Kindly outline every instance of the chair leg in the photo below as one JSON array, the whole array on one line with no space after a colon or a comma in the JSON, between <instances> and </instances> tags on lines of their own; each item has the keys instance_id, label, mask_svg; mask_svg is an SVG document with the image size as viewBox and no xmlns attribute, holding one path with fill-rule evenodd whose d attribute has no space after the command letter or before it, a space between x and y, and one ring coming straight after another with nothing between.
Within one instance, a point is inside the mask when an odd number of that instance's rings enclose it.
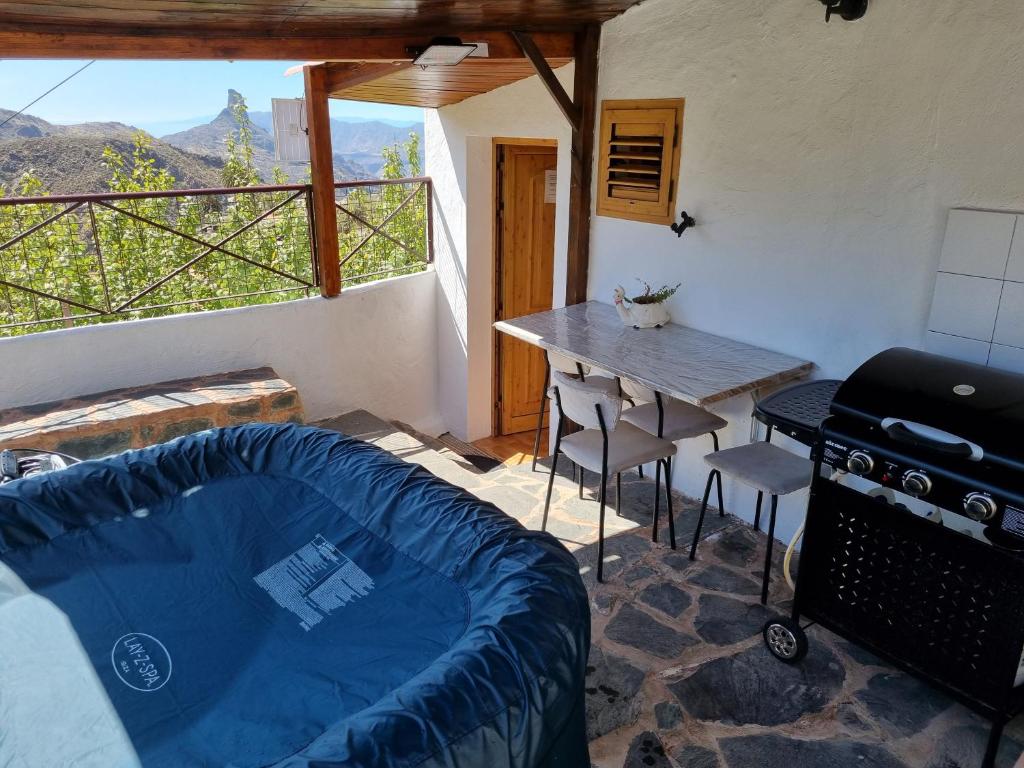
<instances>
[{"instance_id":1,"label":"chair leg","mask_svg":"<svg viewBox=\"0 0 1024 768\"><path fill-rule=\"evenodd\" d=\"M666 500L666 508L668 516L671 549L676 550L676 543L673 506L672 501L671 458L665 458L665 478Z\"/></svg>"},{"instance_id":2,"label":"chair leg","mask_svg":"<svg viewBox=\"0 0 1024 768\"><path fill-rule=\"evenodd\" d=\"M584 482L584 470L581 464L579 467L579 472L578 493L579 499L583 500Z\"/></svg>"},{"instance_id":3,"label":"chair leg","mask_svg":"<svg viewBox=\"0 0 1024 768\"><path fill-rule=\"evenodd\" d=\"M720 517L725 517L722 484L722 477L719 473L716 478L717 496L720 513Z\"/></svg>"},{"instance_id":4,"label":"chair leg","mask_svg":"<svg viewBox=\"0 0 1024 768\"><path fill-rule=\"evenodd\" d=\"M767 534L768 536L762 588L761 603L766 605L770 580L772 565L772 558L778 497L772 494L771 498L769 528Z\"/></svg>"},{"instance_id":5,"label":"chair leg","mask_svg":"<svg viewBox=\"0 0 1024 768\"><path fill-rule=\"evenodd\" d=\"M622 498L621 477L621 473L616 473L616 513L620 518L622 515Z\"/></svg>"},{"instance_id":6,"label":"chair leg","mask_svg":"<svg viewBox=\"0 0 1024 768\"><path fill-rule=\"evenodd\" d=\"M754 524L754 531L760 531L760 522L763 500L763 492L758 491L757 495L756 504Z\"/></svg>"},{"instance_id":7,"label":"chair leg","mask_svg":"<svg viewBox=\"0 0 1024 768\"><path fill-rule=\"evenodd\" d=\"M554 481L556 475L560 445L561 434L559 429L559 435L556 436L556 441L552 455L552 462L547 489L541 530L546 532L546 528Z\"/></svg>"},{"instance_id":8,"label":"chair leg","mask_svg":"<svg viewBox=\"0 0 1024 768\"><path fill-rule=\"evenodd\" d=\"M654 502L654 507L652 531L652 541L657 542L658 538L660 504L661 472L662 468L660 460L655 464L655 478L656 484Z\"/></svg>"},{"instance_id":9,"label":"chair leg","mask_svg":"<svg viewBox=\"0 0 1024 768\"><path fill-rule=\"evenodd\" d=\"M643 465L639 465L637 468L638 470L638 474L640 479L644 479L644 472Z\"/></svg>"},{"instance_id":10,"label":"chair leg","mask_svg":"<svg viewBox=\"0 0 1024 768\"><path fill-rule=\"evenodd\" d=\"M547 409L547 391L550 384L550 363L546 361L544 387L542 391L540 400L541 404L540 410L536 427L531 471L536 471L541 438L543 427L544 416Z\"/></svg>"},{"instance_id":11,"label":"chair leg","mask_svg":"<svg viewBox=\"0 0 1024 768\"><path fill-rule=\"evenodd\" d=\"M607 469L603 466L601 475L599 497L600 510L599 515L599 535L598 550L597 573L597 582L603 582L603 576L604 529L606 497L607 475Z\"/></svg>"},{"instance_id":12,"label":"chair leg","mask_svg":"<svg viewBox=\"0 0 1024 768\"><path fill-rule=\"evenodd\" d=\"M713 481L718 471L713 469L709 474L698 519L691 547L690 556L691 561L695 559L696 551L700 536Z\"/></svg>"}]
</instances>

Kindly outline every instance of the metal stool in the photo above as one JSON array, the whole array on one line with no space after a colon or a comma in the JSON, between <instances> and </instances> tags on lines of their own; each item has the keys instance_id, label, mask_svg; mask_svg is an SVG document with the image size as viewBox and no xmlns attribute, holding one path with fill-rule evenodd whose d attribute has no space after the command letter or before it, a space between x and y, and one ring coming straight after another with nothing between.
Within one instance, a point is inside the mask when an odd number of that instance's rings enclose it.
<instances>
[{"instance_id":1,"label":"metal stool","mask_svg":"<svg viewBox=\"0 0 1024 768\"><path fill-rule=\"evenodd\" d=\"M756 442L711 453L704 457L705 462L711 467L690 552L690 559L694 561L713 480L717 478L720 486L722 474L726 474L741 483L757 490L757 502L754 527L758 531L764 494L771 495L770 517L762 587L761 603L766 603L770 578L778 497L809 486L812 478L813 462L768 442Z\"/></svg>"}]
</instances>

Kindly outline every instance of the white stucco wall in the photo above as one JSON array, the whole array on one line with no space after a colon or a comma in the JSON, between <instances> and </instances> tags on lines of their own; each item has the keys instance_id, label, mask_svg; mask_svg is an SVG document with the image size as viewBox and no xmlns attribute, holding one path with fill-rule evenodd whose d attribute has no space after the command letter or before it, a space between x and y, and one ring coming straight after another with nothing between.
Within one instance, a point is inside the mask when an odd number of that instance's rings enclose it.
<instances>
[{"instance_id":1,"label":"white stucco wall","mask_svg":"<svg viewBox=\"0 0 1024 768\"><path fill-rule=\"evenodd\" d=\"M558 190L555 227L555 306L563 306L568 225L569 126L536 78L508 86L449 108L426 112L425 139L427 172L435 181L435 256L438 284L439 401L441 413L450 432L463 439L474 440L491 434L493 337L491 329L493 300L493 138L541 138L558 140ZM572 65L557 72L562 82L572 91Z\"/></svg>"},{"instance_id":2,"label":"white stucco wall","mask_svg":"<svg viewBox=\"0 0 1024 768\"><path fill-rule=\"evenodd\" d=\"M594 217L589 295L607 301L615 284L634 285L637 276L655 284L684 282L671 307L678 322L814 360L820 367L817 375L842 377L876 351L892 345L921 345L948 208L958 206L1018 210L1024 207L1024 47L1024 6L1013 0L967 3L957 0L872 3L863 21L824 23L822 6L809 0L722 3L718 0L648 0L603 27L599 98L687 98L678 203L698 219L698 227L678 240L667 228ZM440 111L427 130L428 156L437 157L439 136L464 153L465 137L514 134L516 126L528 124L533 135L552 135L565 127L539 82L534 80ZM677 486L693 496L703 491L703 442L681 445ZM723 437L724 446L748 439L750 400L740 398L718 409L733 425ZM805 507L805 497L794 496L782 505L781 536L792 532ZM753 494L728 483L726 505L749 518ZM481 244L467 243L458 253L463 267L485 270ZM479 185L463 161L453 172L463 191ZM485 318L458 317L471 337ZM453 199L444 216L465 218ZM566 199L566 173L561 175L560 203Z\"/></svg>"},{"instance_id":3,"label":"white stucco wall","mask_svg":"<svg viewBox=\"0 0 1024 768\"><path fill-rule=\"evenodd\" d=\"M269 365L298 388L309 420L322 419L362 407L383 418L402 420L431 435L444 431L437 416L435 309L435 274L431 271L347 289L336 299L313 298L263 306L183 315L56 331L0 340L0 409L123 387Z\"/></svg>"}]
</instances>

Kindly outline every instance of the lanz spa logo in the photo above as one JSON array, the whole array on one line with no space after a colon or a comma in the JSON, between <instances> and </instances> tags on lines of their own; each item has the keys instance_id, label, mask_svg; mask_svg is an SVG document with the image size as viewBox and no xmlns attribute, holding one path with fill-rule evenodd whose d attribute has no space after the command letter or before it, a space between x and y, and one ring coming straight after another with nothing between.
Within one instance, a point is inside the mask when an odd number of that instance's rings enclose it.
<instances>
[{"instance_id":1,"label":"lanz spa logo","mask_svg":"<svg viewBox=\"0 0 1024 768\"><path fill-rule=\"evenodd\" d=\"M115 672L123 683L132 689L143 692L153 692L163 687L170 678L172 667L171 657L162 643L151 635L143 633L130 633L123 636L116 641L111 653L111 659Z\"/></svg>"}]
</instances>

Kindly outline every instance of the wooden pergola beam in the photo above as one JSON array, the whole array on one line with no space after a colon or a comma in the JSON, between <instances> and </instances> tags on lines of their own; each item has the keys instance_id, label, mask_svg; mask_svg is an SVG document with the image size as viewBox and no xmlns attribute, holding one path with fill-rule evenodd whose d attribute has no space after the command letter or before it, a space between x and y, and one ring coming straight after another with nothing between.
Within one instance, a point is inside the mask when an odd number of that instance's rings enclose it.
<instances>
[{"instance_id":1,"label":"wooden pergola beam","mask_svg":"<svg viewBox=\"0 0 1024 768\"><path fill-rule=\"evenodd\" d=\"M321 65L303 67L311 175L311 197L313 216L313 234L321 294L327 298L337 296L341 289L341 278L332 150L326 67Z\"/></svg>"},{"instance_id":2,"label":"wooden pergola beam","mask_svg":"<svg viewBox=\"0 0 1024 768\"><path fill-rule=\"evenodd\" d=\"M412 61L409 49L426 46L432 37L430 32L378 37L369 36L353 37L324 33L318 36L284 36L273 34L229 33L209 33L199 28L193 32L145 30L141 31L71 27L54 28L37 25L3 24L0 28L0 50L5 58L75 59L80 58L115 59L216 60L307 60L349 62L376 61ZM467 42L487 43L491 59L523 59L525 54L507 31L454 33ZM572 32L542 32L532 37L547 58L560 58L573 56L574 40Z\"/></svg>"},{"instance_id":3,"label":"wooden pergola beam","mask_svg":"<svg viewBox=\"0 0 1024 768\"><path fill-rule=\"evenodd\" d=\"M580 113L573 101L566 92L531 35L520 31L513 31L511 34L524 54L530 61L538 75L570 124L576 129L579 125Z\"/></svg>"}]
</instances>

